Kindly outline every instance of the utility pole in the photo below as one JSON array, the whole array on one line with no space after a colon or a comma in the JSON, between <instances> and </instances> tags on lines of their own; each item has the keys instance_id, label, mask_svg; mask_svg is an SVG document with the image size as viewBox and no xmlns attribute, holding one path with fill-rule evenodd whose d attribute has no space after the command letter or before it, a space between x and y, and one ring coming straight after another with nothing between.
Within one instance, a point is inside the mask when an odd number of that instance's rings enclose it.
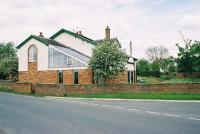
<instances>
[{"instance_id":1,"label":"utility pole","mask_svg":"<svg viewBox=\"0 0 200 134\"><path fill-rule=\"evenodd\" d=\"M133 72L130 73L130 75L133 75L133 83L136 83L137 81L136 68L136 60L133 58L132 53L132 41L130 41L130 59L132 59L133 63L132 62L133 66L133 70L134 68Z\"/></svg>"}]
</instances>

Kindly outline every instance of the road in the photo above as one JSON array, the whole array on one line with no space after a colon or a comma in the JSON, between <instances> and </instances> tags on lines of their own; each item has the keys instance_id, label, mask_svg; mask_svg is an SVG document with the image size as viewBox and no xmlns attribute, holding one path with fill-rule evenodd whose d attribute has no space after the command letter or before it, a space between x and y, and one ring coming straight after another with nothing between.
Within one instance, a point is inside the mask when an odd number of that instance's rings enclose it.
<instances>
[{"instance_id":1,"label":"road","mask_svg":"<svg viewBox=\"0 0 200 134\"><path fill-rule=\"evenodd\" d=\"M104 100L94 100L74 99L52 98L25 96L6 93L0 93L0 134L200 134L200 102L176 102L144 101Z\"/></svg>"}]
</instances>

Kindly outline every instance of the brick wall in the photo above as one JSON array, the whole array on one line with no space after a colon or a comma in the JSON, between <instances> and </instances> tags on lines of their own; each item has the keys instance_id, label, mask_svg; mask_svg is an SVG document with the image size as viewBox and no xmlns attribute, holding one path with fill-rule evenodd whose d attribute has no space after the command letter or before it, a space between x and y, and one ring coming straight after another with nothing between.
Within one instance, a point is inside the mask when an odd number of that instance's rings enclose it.
<instances>
[{"instance_id":1,"label":"brick wall","mask_svg":"<svg viewBox=\"0 0 200 134\"><path fill-rule=\"evenodd\" d=\"M64 96L64 94L84 94L99 93L103 93L112 92L110 93L119 92L163 92L182 93L200 93L200 83L187 83L167 84L110 84L102 86L96 85L73 85L53 84L40 84L22 83L18 83L7 81L0 81L0 88L2 87L12 89L15 91L29 93L34 90L36 93L44 95Z\"/></svg>"},{"instance_id":2,"label":"brick wall","mask_svg":"<svg viewBox=\"0 0 200 134\"><path fill-rule=\"evenodd\" d=\"M42 95L57 96L64 96L65 92L65 86L61 84L34 84L34 87L33 87L36 93Z\"/></svg>"},{"instance_id":3,"label":"brick wall","mask_svg":"<svg viewBox=\"0 0 200 134\"><path fill-rule=\"evenodd\" d=\"M200 72L193 72L189 73L178 73L176 74L176 78L200 78Z\"/></svg>"},{"instance_id":4,"label":"brick wall","mask_svg":"<svg viewBox=\"0 0 200 134\"><path fill-rule=\"evenodd\" d=\"M91 69L83 69L85 70L81 70L77 71L79 72L79 84L93 84L93 73Z\"/></svg>"},{"instance_id":5,"label":"brick wall","mask_svg":"<svg viewBox=\"0 0 200 134\"><path fill-rule=\"evenodd\" d=\"M23 82L36 83L57 83L58 79L57 73L56 69L54 72L54 70L48 71L37 71L37 63L35 62L29 62L28 65L28 71L20 71L19 74L19 82Z\"/></svg>"},{"instance_id":6,"label":"brick wall","mask_svg":"<svg viewBox=\"0 0 200 134\"><path fill-rule=\"evenodd\" d=\"M58 74L57 70L39 71L37 71L37 63L35 62L29 62L28 65L28 71L19 71L19 82L37 83L44 83L48 84L53 83L58 83ZM91 69L80 69L79 71L78 69L79 80L79 84L93 84L93 73ZM128 83L128 79L127 72L125 71L121 73L114 79L108 81L109 84L115 83L122 84L126 84ZM66 84L72 84L74 83L74 79L73 74L74 76L74 70L64 70L63 73L63 83Z\"/></svg>"},{"instance_id":7,"label":"brick wall","mask_svg":"<svg viewBox=\"0 0 200 134\"><path fill-rule=\"evenodd\" d=\"M81 94L100 93L111 92L111 93L116 92L164 92L183 93L200 93L200 83L178 83L176 84L110 84L105 86L91 85L68 85L65 90L66 90L67 94L72 94L76 93Z\"/></svg>"},{"instance_id":8,"label":"brick wall","mask_svg":"<svg viewBox=\"0 0 200 134\"><path fill-rule=\"evenodd\" d=\"M68 84L73 84L74 82L73 77L74 71L72 70L66 70L64 71L63 72L63 83Z\"/></svg>"},{"instance_id":9,"label":"brick wall","mask_svg":"<svg viewBox=\"0 0 200 134\"><path fill-rule=\"evenodd\" d=\"M58 74L57 70L39 71L37 71L37 63L35 62L29 62L28 65L28 71L19 71L19 82L39 83L44 83L48 84L53 83L58 83ZM78 70L79 74L79 84L92 84L93 80L92 82L93 77L91 69L80 69L82 70ZM66 84L72 84L74 83L74 79L73 74L74 76L74 70L64 70L63 73L63 82Z\"/></svg>"},{"instance_id":10,"label":"brick wall","mask_svg":"<svg viewBox=\"0 0 200 134\"><path fill-rule=\"evenodd\" d=\"M119 74L116 78L109 80L108 81L109 84L127 84L128 82L128 76L127 71L123 71L123 72Z\"/></svg>"},{"instance_id":11,"label":"brick wall","mask_svg":"<svg viewBox=\"0 0 200 134\"><path fill-rule=\"evenodd\" d=\"M16 92L27 93L31 93L32 84L30 83L18 83L10 81L4 81L0 80L0 88L4 88L11 89Z\"/></svg>"}]
</instances>

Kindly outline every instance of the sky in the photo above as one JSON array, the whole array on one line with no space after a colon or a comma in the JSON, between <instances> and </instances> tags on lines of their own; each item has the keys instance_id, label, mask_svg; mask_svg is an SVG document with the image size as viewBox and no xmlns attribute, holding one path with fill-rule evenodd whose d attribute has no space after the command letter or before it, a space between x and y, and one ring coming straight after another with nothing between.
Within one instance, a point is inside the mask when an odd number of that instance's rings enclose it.
<instances>
[{"instance_id":1,"label":"sky","mask_svg":"<svg viewBox=\"0 0 200 134\"><path fill-rule=\"evenodd\" d=\"M15 43L16 46L32 34L38 35L42 31L45 37L49 37L62 28L72 31L80 30L86 36L92 39L103 39L105 34L104 32L107 25L111 28L111 37L117 37L123 46L129 54L129 42L132 41L133 47L133 57L140 58L146 57L145 51L150 46L157 46L162 45L168 49L171 55L176 56L178 51L175 45L177 43L184 44L180 35L179 30L184 34L185 38L195 40L200 40L200 0L0 0L0 42L7 42L11 41Z\"/></svg>"}]
</instances>

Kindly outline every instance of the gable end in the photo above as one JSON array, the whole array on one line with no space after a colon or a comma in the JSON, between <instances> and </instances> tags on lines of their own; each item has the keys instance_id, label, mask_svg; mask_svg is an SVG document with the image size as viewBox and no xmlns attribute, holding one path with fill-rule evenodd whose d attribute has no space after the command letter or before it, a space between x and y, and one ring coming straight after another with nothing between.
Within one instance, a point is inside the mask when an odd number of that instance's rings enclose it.
<instances>
[{"instance_id":1,"label":"gable end","mask_svg":"<svg viewBox=\"0 0 200 134\"><path fill-rule=\"evenodd\" d=\"M38 37L34 35L31 35L20 44L15 48L19 49L30 40L33 39L34 39L46 45L47 46L50 44L44 40L43 40Z\"/></svg>"},{"instance_id":2,"label":"gable end","mask_svg":"<svg viewBox=\"0 0 200 134\"><path fill-rule=\"evenodd\" d=\"M75 37L76 38L78 38L82 40L92 44L95 45L97 44L95 41L89 38L82 35L77 34L73 32L69 31L65 29L62 29L60 30L49 38L52 39L53 39L60 35L60 34L65 33L66 33Z\"/></svg>"}]
</instances>

